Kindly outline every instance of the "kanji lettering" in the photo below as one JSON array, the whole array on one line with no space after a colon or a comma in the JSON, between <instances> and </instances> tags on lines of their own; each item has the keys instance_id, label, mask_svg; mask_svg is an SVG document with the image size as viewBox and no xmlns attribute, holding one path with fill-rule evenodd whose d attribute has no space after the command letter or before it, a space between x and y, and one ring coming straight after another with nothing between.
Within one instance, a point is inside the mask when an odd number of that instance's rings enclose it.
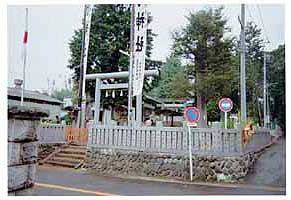
<instances>
[{"instance_id":1,"label":"kanji lettering","mask_svg":"<svg viewBox=\"0 0 291 200\"><path fill-rule=\"evenodd\" d=\"M137 40L136 44L137 48L136 49L137 52L142 51L144 43L143 38L143 36L137 36Z\"/></svg>"},{"instance_id":2,"label":"kanji lettering","mask_svg":"<svg viewBox=\"0 0 291 200\"><path fill-rule=\"evenodd\" d=\"M142 29L144 26L143 26L145 22L144 12L140 13L139 11L137 14L136 23L138 31L140 30L140 25Z\"/></svg>"}]
</instances>

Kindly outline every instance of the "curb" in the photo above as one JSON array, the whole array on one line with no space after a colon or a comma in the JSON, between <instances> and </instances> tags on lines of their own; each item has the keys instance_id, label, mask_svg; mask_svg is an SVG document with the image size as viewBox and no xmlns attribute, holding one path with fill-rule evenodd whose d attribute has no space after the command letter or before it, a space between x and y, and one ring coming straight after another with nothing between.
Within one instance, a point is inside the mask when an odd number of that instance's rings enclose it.
<instances>
[{"instance_id":1,"label":"curb","mask_svg":"<svg viewBox=\"0 0 291 200\"><path fill-rule=\"evenodd\" d=\"M201 182L194 182L184 181L169 179L163 179L150 177L134 176L130 176L117 175L113 176L106 176L109 177L114 177L123 179L140 180L157 182L166 183L170 183L188 185L204 186L217 187L236 188L256 189L261 190L280 192L286 192L286 188L284 187L278 187L263 185L260 186L256 185L245 184L237 183L236 184L232 183L221 183Z\"/></svg>"}]
</instances>

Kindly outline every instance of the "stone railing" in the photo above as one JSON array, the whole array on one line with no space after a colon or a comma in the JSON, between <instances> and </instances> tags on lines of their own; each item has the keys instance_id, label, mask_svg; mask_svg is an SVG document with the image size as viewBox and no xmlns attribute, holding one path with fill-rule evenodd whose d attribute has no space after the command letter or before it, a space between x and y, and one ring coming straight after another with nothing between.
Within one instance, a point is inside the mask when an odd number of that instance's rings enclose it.
<instances>
[{"instance_id":1,"label":"stone railing","mask_svg":"<svg viewBox=\"0 0 291 200\"><path fill-rule=\"evenodd\" d=\"M119 126L106 126L90 124L85 165L100 174L120 175L121 174L128 175L168 177L178 179L189 180L190 176L189 169L190 166L188 150L189 146L188 127L182 128L161 127L163 128L151 127L131 128ZM191 128L191 141L193 176L194 180L205 181L243 181L249 170L254 164L260 152L270 140L270 136L269 132L257 130L255 134L248 139L247 143L243 144L243 135L241 129L213 129Z\"/></svg>"},{"instance_id":2,"label":"stone railing","mask_svg":"<svg viewBox=\"0 0 291 200\"><path fill-rule=\"evenodd\" d=\"M102 125L91 124L89 127L89 133L88 146L103 147L124 149L133 150L140 150L148 152L154 152L186 155L188 151L188 129L186 128L163 127L163 128L152 127L130 128L122 126L100 126ZM192 148L192 153L199 155L237 155L242 153L241 131L232 129L224 130L226 129L205 129L191 128Z\"/></svg>"},{"instance_id":3,"label":"stone railing","mask_svg":"<svg viewBox=\"0 0 291 200\"><path fill-rule=\"evenodd\" d=\"M254 152L259 151L266 146L271 144L272 140L271 139L271 131L275 131L276 130L271 130L267 128L258 128L254 130L254 134L251 135L246 144L243 145L243 149L244 153Z\"/></svg>"},{"instance_id":4,"label":"stone railing","mask_svg":"<svg viewBox=\"0 0 291 200\"><path fill-rule=\"evenodd\" d=\"M42 124L40 125L39 125L36 132L37 132L37 137L39 145L40 144L45 144L62 143L66 143L65 133L65 129L69 126L57 124Z\"/></svg>"}]
</instances>

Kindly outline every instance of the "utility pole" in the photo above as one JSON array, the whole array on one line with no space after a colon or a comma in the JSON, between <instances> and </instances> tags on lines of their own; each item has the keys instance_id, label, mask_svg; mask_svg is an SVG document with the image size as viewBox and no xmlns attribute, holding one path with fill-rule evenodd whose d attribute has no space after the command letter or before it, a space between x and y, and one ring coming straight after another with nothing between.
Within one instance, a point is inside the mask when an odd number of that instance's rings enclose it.
<instances>
[{"instance_id":1,"label":"utility pole","mask_svg":"<svg viewBox=\"0 0 291 200\"><path fill-rule=\"evenodd\" d=\"M241 38L240 36L241 44L241 51L240 58L241 56L240 63L240 72L241 98L241 124L243 124L245 123L247 118L246 109L246 91L245 72L245 53L246 49L245 44L245 4L242 4L241 7Z\"/></svg>"},{"instance_id":2,"label":"utility pole","mask_svg":"<svg viewBox=\"0 0 291 200\"><path fill-rule=\"evenodd\" d=\"M21 106L23 106L24 98L25 82L26 84L25 77L26 60L27 58L27 48L28 32L28 8L26 8L25 17L25 28L23 42L23 49L24 47L23 56L23 82L21 94Z\"/></svg>"},{"instance_id":3,"label":"utility pole","mask_svg":"<svg viewBox=\"0 0 291 200\"><path fill-rule=\"evenodd\" d=\"M133 89L132 91L133 85L132 74L133 69L134 55L134 17L135 13L134 4L132 4L131 7L131 24L130 41L130 59L129 73L128 96L128 126L132 126L133 124L132 106L132 95Z\"/></svg>"}]
</instances>

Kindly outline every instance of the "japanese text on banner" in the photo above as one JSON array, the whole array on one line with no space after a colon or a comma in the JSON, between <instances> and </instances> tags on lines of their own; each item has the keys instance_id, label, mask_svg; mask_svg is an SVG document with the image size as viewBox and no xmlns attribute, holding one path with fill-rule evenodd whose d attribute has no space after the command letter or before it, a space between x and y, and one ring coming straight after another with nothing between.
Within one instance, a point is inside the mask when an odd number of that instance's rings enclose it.
<instances>
[{"instance_id":1,"label":"japanese text on banner","mask_svg":"<svg viewBox=\"0 0 291 200\"><path fill-rule=\"evenodd\" d=\"M139 95L142 93L144 77L145 65L145 58L146 42L147 22L147 18L146 5L142 4L135 4L134 7L135 11L134 22L134 49L133 54L134 52L133 59L134 57L133 64L133 92L133 96Z\"/></svg>"}]
</instances>

